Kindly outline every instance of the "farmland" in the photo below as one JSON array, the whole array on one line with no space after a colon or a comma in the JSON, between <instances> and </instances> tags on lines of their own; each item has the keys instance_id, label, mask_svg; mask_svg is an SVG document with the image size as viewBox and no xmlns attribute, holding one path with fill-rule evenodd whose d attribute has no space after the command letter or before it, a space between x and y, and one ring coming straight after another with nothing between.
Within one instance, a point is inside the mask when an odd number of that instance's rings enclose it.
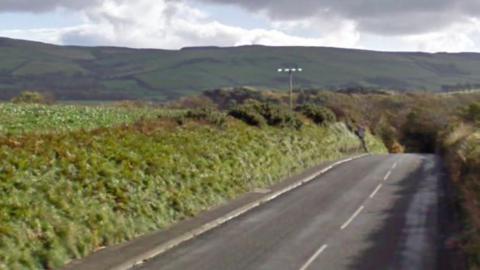
<instances>
[{"instance_id":1,"label":"farmland","mask_svg":"<svg viewBox=\"0 0 480 270\"><path fill-rule=\"evenodd\" d=\"M87 106L61 105L23 104L0 103L0 134L19 134L33 132L39 133L58 132L64 132L82 129L89 130L102 127L110 127L121 124L133 122L143 118L149 118L156 117L160 115L172 115L176 112L146 107L142 108L124 108L117 106Z\"/></svg>"},{"instance_id":2,"label":"farmland","mask_svg":"<svg viewBox=\"0 0 480 270\"><path fill-rule=\"evenodd\" d=\"M342 122L319 126L305 119L302 128L277 127L268 125L260 127L251 126L220 112L213 114L224 121L210 121L211 117L200 119L199 114L184 114L180 117L181 112L154 108L131 108L2 104L2 134L0 140L0 269L47 269L58 268L73 259L83 257L102 247L122 242L151 231L162 228L258 187L265 187L286 176L326 160L330 160L361 151L358 139ZM386 152L383 144L370 134L366 141L373 152Z\"/></svg>"}]
</instances>

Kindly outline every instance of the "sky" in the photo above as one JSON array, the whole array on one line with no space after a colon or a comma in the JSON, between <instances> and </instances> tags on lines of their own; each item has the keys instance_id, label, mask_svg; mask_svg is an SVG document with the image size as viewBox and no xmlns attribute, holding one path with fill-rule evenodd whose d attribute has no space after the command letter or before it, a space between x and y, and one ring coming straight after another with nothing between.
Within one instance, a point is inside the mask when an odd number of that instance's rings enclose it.
<instances>
[{"instance_id":1,"label":"sky","mask_svg":"<svg viewBox=\"0 0 480 270\"><path fill-rule=\"evenodd\" d=\"M0 0L0 36L38 41L62 45L106 46L124 46L138 48L178 49L193 46L228 46L251 45L291 46L322 46L391 51L459 52L463 51L480 52L480 0L287 0L93 0Z\"/></svg>"}]
</instances>

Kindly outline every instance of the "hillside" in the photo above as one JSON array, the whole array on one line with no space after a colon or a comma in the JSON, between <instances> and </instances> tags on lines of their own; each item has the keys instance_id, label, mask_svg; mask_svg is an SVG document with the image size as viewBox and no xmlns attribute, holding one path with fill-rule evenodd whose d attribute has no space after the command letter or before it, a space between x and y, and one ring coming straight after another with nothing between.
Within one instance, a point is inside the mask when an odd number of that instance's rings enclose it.
<instances>
[{"instance_id":1,"label":"hillside","mask_svg":"<svg viewBox=\"0 0 480 270\"><path fill-rule=\"evenodd\" d=\"M58 99L71 100L100 100L145 98L160 100L171 99L205 90L219 87L244 85L273 88L286 88L287 76L276 72L276 68L292 65L302 66L304 70L296 79L297 85L303 88L323 88L336 89L359 85L369 87L389 88L400 90L425 90L440 91L444 89L467 87L480 84L480 54L468 53L451 54L443 53L434 54L414 53L379 52L317 47L280 47L248 46L227 48L207 47L176 50L132 49L127 48L58 46L34 42L0 38L0 99L8 99L26 89L52 92Z\"/></svg>"}]
</instances>

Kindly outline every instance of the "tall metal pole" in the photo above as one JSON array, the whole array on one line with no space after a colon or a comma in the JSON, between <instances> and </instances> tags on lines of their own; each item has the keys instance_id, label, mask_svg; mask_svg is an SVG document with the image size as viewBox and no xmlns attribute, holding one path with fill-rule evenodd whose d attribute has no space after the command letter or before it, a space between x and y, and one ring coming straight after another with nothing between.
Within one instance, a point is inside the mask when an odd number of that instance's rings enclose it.
<instances>
[{"instance_id":1,"label":"tall metal pole","mask_svg":"<svg viewBox=\"0 0 480 270\"><path fill-rule=\"evenodd\" d=\"M290 99L290 111L293 112L293 72L291 69L289 72L290 88L290 93L289 91Z\"/></svg>"},{"instance_id":2,"label":"tall metal pole","mask_svg":"<svg viewBox=\"0 0 480 270\"><path fill-rule=\"evenodd\" d=\"M295 72L301 72L304 70L301 68L296 67L294 68L280 68L279 67L278 72L282 72L289 73L289 90L290 110L293 114L293 92L294 84L293 77Z\"/></svg>"}]
</instances>

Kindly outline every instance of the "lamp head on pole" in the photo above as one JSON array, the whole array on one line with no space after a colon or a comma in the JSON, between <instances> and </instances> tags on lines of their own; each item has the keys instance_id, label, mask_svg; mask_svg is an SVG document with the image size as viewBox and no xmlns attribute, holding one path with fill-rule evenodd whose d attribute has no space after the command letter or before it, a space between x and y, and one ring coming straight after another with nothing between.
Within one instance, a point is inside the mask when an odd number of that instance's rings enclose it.
<instances>
[{"instance_id":1,"label":"lamp head on pole","mask_svg":"<svg viewBox=\"0 0 480 270\"><path fill-rule=\"evenodd\" d=\"M295 67L291 68L280 68L276 70L281 73L283 72L287 73L294 72L302 72L303 70L302 68Z\"/></svg>"}]
</instances>

